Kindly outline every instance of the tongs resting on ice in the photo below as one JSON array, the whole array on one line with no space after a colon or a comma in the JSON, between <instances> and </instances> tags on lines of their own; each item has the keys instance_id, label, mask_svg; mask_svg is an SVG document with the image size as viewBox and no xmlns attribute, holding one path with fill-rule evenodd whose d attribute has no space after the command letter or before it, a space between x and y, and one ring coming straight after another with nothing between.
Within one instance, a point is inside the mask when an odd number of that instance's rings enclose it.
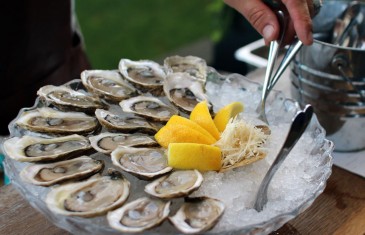
<instances>
[{"instance_id":1,"label":"tongs resting on ice","mask_svg":"<svg viewBox=\"0 0 365 235\"><path fill-rule=\"evenodd\" d=\"M268 95L287 67L297 52L299 51L303 44L298 38L295 38L287 50L282 60L275 73L273 75L273 70L275 66L278 55L279 50L282 46L283 41L288 23L289 16L287 11L285 7L281 4L277 5L271 5L270 7L274 8L278 18L280 26L280 33L279 40L273 41L270 44L270 46L266 71L265 78L262 90L261 100L260 104L258 108L259 118L263 121L268 124L268 121L266 116L265 107L266 99Z\"/></svg>"}]
</instances>

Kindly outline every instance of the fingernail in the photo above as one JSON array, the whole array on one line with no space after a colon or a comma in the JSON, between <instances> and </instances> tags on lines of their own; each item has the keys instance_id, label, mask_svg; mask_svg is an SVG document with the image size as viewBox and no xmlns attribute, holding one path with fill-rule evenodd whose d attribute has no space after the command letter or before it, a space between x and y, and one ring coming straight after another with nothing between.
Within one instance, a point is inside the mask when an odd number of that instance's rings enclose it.
<instances>
[{"instance_id":1,"label":"fingernail","mask_svg":"<svg viewBox=\"0 0 365 235\"><path fill-rule=\"evenodd\" d=\"M266 41L272 41L273 38L274 28L272 25L266 25L263 30L263 36Z\"/></svg>"}]
</instances>

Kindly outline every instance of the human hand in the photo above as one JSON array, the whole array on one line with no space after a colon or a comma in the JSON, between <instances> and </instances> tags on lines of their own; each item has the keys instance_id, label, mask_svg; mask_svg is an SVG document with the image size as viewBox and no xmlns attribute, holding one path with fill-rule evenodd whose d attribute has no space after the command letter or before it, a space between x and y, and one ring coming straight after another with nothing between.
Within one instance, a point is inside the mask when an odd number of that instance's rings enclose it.
<instances>
[{"instance_id":1,"label":"human hand","mask_svg":"<svg viewBox=\"0 0 365 235\"><path fill-rule=\"evenodd\" d=\"M279 39L280 26L275 12L261 0L224 0L226 4L240 12L263 37L267 46L271 41ZM304 45L310 45L313 43L312 26L312 22L311 17L314 16L319 8L319 0L285 0L280 1L286 8L290 16L283 43L288 44L297 36L302 41ZM317 4L313 5L313 1Z\"/></svg>"}]
</instances>

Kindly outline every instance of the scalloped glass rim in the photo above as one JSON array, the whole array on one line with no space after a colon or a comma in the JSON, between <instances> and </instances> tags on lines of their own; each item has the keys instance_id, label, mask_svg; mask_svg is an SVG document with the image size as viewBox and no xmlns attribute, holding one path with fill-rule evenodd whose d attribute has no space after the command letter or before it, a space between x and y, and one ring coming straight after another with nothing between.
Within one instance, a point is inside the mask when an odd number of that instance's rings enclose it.
<instances>
[{"instance_id":1,"label":"scalloped glass rim","mask_svg":"<svg viewBox=\"0 0 365 235\"><path fill-rule=\"evenodd\" d=\"M326 170L321 172L318 181L320 182L315 189L311 197L305 199L298 207L293 210L282 213L271 219L239 228L234 230L226 231L223 234L266 234L276 230L308 208L318 196L322 193L326 186L326 182L332 171L332 158L331 154L334 147L332 142L323 137L323 141L319 147L321 152L320 164L324 166ZM112 234L121 234L110 228L101 228L94 224L85 222L80 224L79 221L74 220L74 217L65 218L61 221L58 215L53 214L47 207L42 199L41 193L36 195L29 189L27 184L22 182L19 178L19 169L15 165L15 161L6 156L5 161L5 169L13 184L22 195L34 208L38 210L57 226L71 232L77 231L80 234L90 234L90 231ZM220 83L229 81L233 85L239 85L242 90L257 93L261 93L262 86L258 83L254 82L239 74L233 74L223 75L216 72L213 68L209 68L208 80L219 84ZM269 106L274 102L280 101L281 107L285 113L268 111L268 117L277 115L278 117L283 118L286 122L290 121L294 114L300 109L299 104L295 101L284 97L282 92L273 90L270 94L267 101ZM33 107L21 109L18 115L9 125L11 136L18 136L25 133L16 128L15 122L23 112L42 106L37 98ZM75 79L65 84L75 89L79 89L82 85L79 79ZM325 131L320 125L315 115L310 125L315 127L320 130L321 134L324 135ZM144 234L162 234L155 230L149 230ZM222 234L211 232L207 231L208 234ZM177 230L170 233L176 234Z\"/></svg>"}]
</instances>

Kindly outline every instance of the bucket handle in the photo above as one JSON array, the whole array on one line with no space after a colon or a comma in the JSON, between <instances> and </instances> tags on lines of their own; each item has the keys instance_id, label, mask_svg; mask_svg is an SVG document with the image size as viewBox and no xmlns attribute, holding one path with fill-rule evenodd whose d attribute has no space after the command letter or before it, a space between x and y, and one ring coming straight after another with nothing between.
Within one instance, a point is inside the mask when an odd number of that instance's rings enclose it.
<instances>
[{"instance_id":1,"label":"bucket handle","mask_svg":"<svg viewBox=\"0 0 365 235\"><path fill-rule=\"evenodd\" d=\"M350 78L346 75L345 68L349 67L348 66L348 61L345 56L346 55L338 54L332 59L332 66L333 66L338 69L338 70L341 74L344 81L348 83L357 94L359 95L362 102L365 102L365 98L361 91L353 84Z\"/></svg>"}]
</instances>

